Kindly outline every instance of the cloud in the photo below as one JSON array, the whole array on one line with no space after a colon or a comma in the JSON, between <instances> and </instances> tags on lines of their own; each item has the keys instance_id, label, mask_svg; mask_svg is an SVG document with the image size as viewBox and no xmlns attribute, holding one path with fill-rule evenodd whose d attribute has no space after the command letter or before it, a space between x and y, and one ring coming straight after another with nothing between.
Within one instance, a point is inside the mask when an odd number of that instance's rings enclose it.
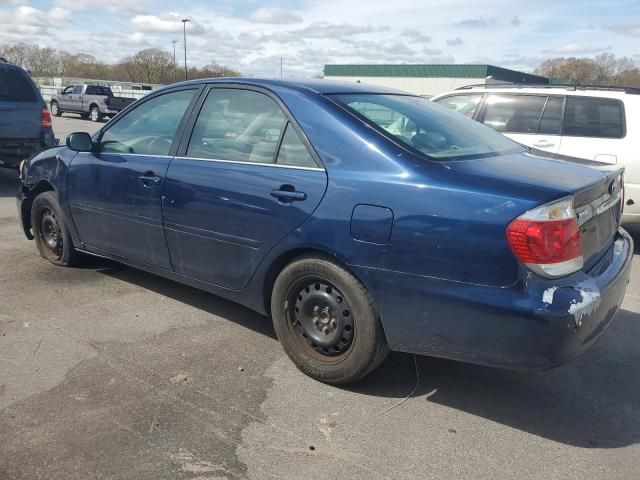
<instances>
[{"instance_id":1,"label":"cloud","mask_svg":"<svg viewBox=\"0 0 640 480\"><path fill-rule=\"evenodd\" d=\"M183 29L182 18L189 18L175 13L171 13L161 18L154 15L136 15L132 18L131 23L137 30L142 32L163 33L182 33ZM187 34L191 34L199 35L204 33L204 28L196 21L193 20L187 24Z\"/></svg>"},{"instance_id":2,"label":"cloud","mask_svg":"<svg viewBox=\"0 0 640 480\"><path fill-rule=\"evenodd\" d=\"M55 37L55 27L64 26L71 23L72 21L70 12L61 8L54 8L49 11L41 10L27 5L23 5L11 10L0 10L0 41L24 42L34 38L49 40Z\"/></svg>"},{"instance_id":3,"label":"cloud","mask_svg":"<svg viewBox=\"0 0 640 480\"><path fill-rule=\"evenodd\" d=\"M418 30L414 29L404 29L401 35L412 40L416 42L420 42L425 43L431 42L431 37L427 36L423 34Z\"/></svg>"},{"instance_id":4,"label":"cloud","mask_svg":"<svg viewBox=\"0 0 640 480\"><path fill-rule=\"evenodd\" d=\"M249 21L256 23L277 24L290 24L301 23L303 20L301 16L275 7L262 7L250 14Z\"/></svg>"},{"instance_id":5,"label":"cloud","mask_svg":"<svg viewBox=\"0 0 640 480\"><path fill-rule=\"evenodd\" d=\"M89 9L101 9L103 8L114 13L143 13L148 0L137 0L133 1L129 0L110 0L106 2L103 0L54 0L53 2L55 6L73 11L81 11Z\"/></svg>"},{"instance_id":6,"label":"cloud","mask_svg":"<svg viewBox=\"0 0 640 480\"><path fill-rule=\"evenodd\" d=\"M347 37L353 35L365 33L382 32L391 29L387 26L358 26L346 23L336 24L323 21L314 22L302 29L294 30L289 33L306 38L319 38L326 39Z\"/></svg>"},{"instance_id":7,"label":"cloud","mask_svg":"<svg viewBox=\"0 0 640 480\"><path fill-rule=\"evenodd\" d=\"M471 28L485 28L494 27L498 24L494 18L490 18L480 17L481 18L467 19L453 24L458 27Z\"/></svg>"},{"instance_id":8,"label":"cloud","mask_svg":"<svg viewBox=\"0 0 640 480\"><path fill-rule=\"evenodd\" d=\"M635 23L623 23L612 25L605 27L610 31L623 35L634 37L640 37L640 22Z\"/></svg>"},{"instance_id":9,"label":"cloud","mask_svg":"<svg viewBox=\"0 0 640 480\"><path fill-rule=\"evenodd\" d=\"M555 47L542 50L543 53L552 54L573 55L588 54L592 54L599 53L612 50L612 46L599 47L599 46L576 44L568 44L557 47Z\"/></svg>"},{"instance_id":10,"label":"cloud","mask_svg":"<svg viewBox=\"0 0 640 480\"><path fill-rule=\"evenodd\" d=\"M438 56L442 54L442 50L438 49L431 49L426 47L421 51L427 55L432 56Z\"/></svg>"},{"instance_id":11,"label":"cloud","mask_svg":"<svg viewBox=\"0 0 640 480\"><path fill-rule=\"evenodd\" d=\"M509 23L513 26L517 26L516 27L521 25L521 21L519 17L516 15L515 15L510 19Z\"/></svg>"},{"instance_id":12,"label":"cloud","mask_svg":"<svg viewBox=\"0 0 640 480\"><path fill-rule=\"evenodd\" d=\"M446 40L446 44L450 46L459 46L463 44L464 43L462 39L460 37L456 37L451 39Z\"/></svg>"},{"instance_id":13,"label":"cloud","mask_svg":"<svg viewBox=\"0 0 640 480\"><path fill-rule=\"evenodd\" d=\"M283 45L308 45L303 39L291 34L287 32L282 32L266 33L258 31L249 31L247 32L241 32L238 36L238 40L245 43L262 43L271 42Z\"/></svg>"}]
</instances>

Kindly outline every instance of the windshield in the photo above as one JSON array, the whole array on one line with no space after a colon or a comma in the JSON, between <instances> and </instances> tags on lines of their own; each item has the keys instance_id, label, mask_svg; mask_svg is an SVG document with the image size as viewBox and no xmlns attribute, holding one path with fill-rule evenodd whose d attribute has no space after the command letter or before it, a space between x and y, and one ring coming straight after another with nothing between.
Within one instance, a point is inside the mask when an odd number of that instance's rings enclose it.
<instances>
[{"instance_id":1,"label":"windshield","mask_svg":"<svg viewBox=\"0 0 640 480\"><path fill-rule=\"evenodd\" d=\"M489 128L421 97L398 95L364 94L341 94L332 96L336 101L357 114L369 123L382 130L410 148L433 159L439 160L502 155L524 151L522 146Z\"/></svg>"}]
</instances>

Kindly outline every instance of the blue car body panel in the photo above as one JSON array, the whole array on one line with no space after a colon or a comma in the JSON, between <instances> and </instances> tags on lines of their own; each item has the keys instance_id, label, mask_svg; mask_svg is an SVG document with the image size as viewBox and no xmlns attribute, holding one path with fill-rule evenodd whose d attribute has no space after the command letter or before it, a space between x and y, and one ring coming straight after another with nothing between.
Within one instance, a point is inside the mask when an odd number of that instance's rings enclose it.
<instances>
[{"instance_id":1,"label":"blue car body panel","mask_svg":"<svg viewBox=\"0 0 640 480\"><path fill-rule=\"evenodd\" d=\"M49 185L56 191L69 222L76 246L221 295L263 313L268 313L271 288L278 271L295 256L307 252L323 253L349 269L371 293L391 349L514 368L543 368L562 363L587 346L611 320L621 301L628 281L633 248L631 238L621 229L593 256L583 271L556 281L538 277L518 261L506 242L505 227L517 216L544 203L604 186L607 180L601 172L576 163L533 155L527 152L472 160L432 162L403 148L333 102L328 94L362 92L389 93L385 88L321 81L296 83L271 80L222 79L191 82L170 87L166 91L186 85L233 85L258 89L275 98L298 128L318 163L316 170L184 158L193 112L169 157L140 159L104 158L57 148L29 160L18 197L25 233L30 234L27 210L40 185ZM285 185L307 194L304 201L283 203L270 194ZM138 177L151 169L162 180L152 192L139 183ZM587 295L590 300L579 312L570 306ZM87 197L97 200L87 206Z\"/></svg>"}]
</instances>

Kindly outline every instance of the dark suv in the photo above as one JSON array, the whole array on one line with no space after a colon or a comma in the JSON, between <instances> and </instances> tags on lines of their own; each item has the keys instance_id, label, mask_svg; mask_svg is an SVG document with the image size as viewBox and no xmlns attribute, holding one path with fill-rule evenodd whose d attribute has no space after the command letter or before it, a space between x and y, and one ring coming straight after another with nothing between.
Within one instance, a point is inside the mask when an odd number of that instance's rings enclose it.
<instances>
[{"instance_id":1,"label":"dark suv","mask_svg":"<svg viewBox=\"0 0 640 480\"><path fill-rule=\"evenodd\" d=\"M0 59L0 166L15 168L24 159L41 150L55 145L56 141L54 136L50 114L45 103L33 81L23 69Z\"/></svg>"}]
</instances>

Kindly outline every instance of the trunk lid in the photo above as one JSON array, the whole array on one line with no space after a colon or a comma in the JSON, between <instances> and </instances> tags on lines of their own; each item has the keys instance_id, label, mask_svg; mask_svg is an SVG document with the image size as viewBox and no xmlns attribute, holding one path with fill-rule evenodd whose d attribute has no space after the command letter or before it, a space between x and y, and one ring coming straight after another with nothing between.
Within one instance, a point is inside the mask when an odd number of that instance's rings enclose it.
<instances>
[{"instance_id":1,"label":"trunk lid","mask_svg":"<svg viewBox=\"0 0 640 480\"><path fill-rule=\"evenodd\" d=\"M481 159L447 162L448 167L472 175L482 177L485 182L496 186L503 184L511 190L515 186L519 195L536 200L539 205L570 196L574 196L574 204L580 229L585 271L590 268L612 244L621 221L622 185L623 168L613 169L606 171L593 168L593 162L586 162L568 157L562 159L539 156L527 153Z\"/></svg>"}]
</instances>

